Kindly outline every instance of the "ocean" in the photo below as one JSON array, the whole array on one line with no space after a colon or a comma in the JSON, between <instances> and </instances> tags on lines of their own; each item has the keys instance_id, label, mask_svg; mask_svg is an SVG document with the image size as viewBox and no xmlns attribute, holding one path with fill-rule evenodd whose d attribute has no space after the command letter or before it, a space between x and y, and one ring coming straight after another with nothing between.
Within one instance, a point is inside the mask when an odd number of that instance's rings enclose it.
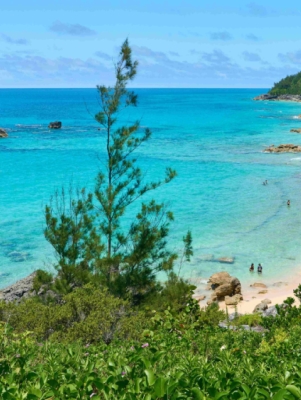
<instances>
[{"instance_id":1,"label":"ocean","mask_svg":"<svg viewBox=\"0 0 301 400\"><path fill-rule=\"evenodd\" d=\"M156 180L163 176L166 166L177 170L178 178L151 194L158 201L165 201L175 217L175 222L171 225L169 247L182 253L182 238L190 228L193 238L194 256L191 262L182 268L183 276L201 284L214 272L224 270L245 281L259 280L257 274L249 274L249 264L263 264L263 278L270 280L283 278L301 266L301 154L264 154L264 148L272 144L290 143L301 144L301 136L290 132L290 128L301 128L301 120L296 119L301 112L301 105L296 103L270 102L254 102L253 97L267 91L263 89L137 89L138 107L123 111L120 115L120 123L125 124L139 119L143 127L148 127L153 131L152 138L137 151L136 155L147 180ZM7 130L9 139L0 139L0 287L4 287L27 275L39 267L52 271L55 258L53 250L44 238L44 208L55 190L68 186L93 188L97 171L103 167L104 149L104 136L93 116L99 109L97 89L1 89L0 94L0 126ZM59 130L48 130L48 123L56 120L62 121L63 127ZM233 264L219 263L221 257L234 258ZM129 210L126 221L129 221L135 210ZM290 208L286 205L288 198L291 202ZM268 185L261 184L268 179Z\"/></svg>"}]
</instances>

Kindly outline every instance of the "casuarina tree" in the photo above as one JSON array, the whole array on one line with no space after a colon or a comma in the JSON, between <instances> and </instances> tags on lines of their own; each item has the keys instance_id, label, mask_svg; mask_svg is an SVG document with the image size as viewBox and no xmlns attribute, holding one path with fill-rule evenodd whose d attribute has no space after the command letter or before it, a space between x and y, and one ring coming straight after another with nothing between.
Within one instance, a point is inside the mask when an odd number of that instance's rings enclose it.
<instances>
[{"instance_id":1,"label":"casuarina tree","mask_svg":"<svg viewBox=\"0 0 301 400\"><path fill-rule=\"evenodd\" d=\"M137 163L135 152L141 145L146 145L151 136L151 132L148 128L142 129L138 120L125 126L120 123L119 115L124 109L137 106L137 95L131 90L127 89L128 84L136 77L138 62L132 60L132 52L127 39L121 47L118 59L115 65L115 82L113 86L97 86L101 108L94 118L103 127L99 132L105 136L105 158L101 160L106 167L97 174L95 192L85 197L83 202L70 204L76 212L69 213L67 220L65 214L59 213L55 216L51 208L46 208L47 227L45 232L46 238L55 248L61 260L60 267L70 261L72 265L84 267L97 277L102 284L108 287L110 291L125 297L138 300L157 288L156 274L161 271L171 272L177 255L166 248L170 222L174 219L172 213L166 209L165 204L156 202L148 193L170 182L177 175L173 169L167 168L162 179L153 181L143 174ZM188 243L184 242L190 255L191 236L189 236ZM77 244L75 250L68 247L74 240ZM125 218L129 222L128 214L130 208L131 223L124 223ZM133 203L138 214L133 215ZM63 240L63 247L56 242L57 237L59 243ZM77 228L81 233L74 235Z\"/></svg>"}]
</instances>

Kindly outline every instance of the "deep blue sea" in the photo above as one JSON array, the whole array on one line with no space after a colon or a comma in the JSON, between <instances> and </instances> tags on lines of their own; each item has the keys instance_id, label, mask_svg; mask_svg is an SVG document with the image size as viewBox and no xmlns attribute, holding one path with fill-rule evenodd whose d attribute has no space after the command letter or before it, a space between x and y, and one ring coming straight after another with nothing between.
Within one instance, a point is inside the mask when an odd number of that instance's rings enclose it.
<instances>
[{"instance_id":1,"label":"deep blue sea","mask_svg":"<svg viewBox=\"0 0 301 400\"><path fill-rule=\"evenodd\" d=\"M248 272L250 263L262 263L266 279L286 275L301 265L301 154L264 154L263 149L270 144L291 143L301 144L301 136L290 132L290 128L301 128L301 121L295 117L301 113L301 105L296 103L256 102L251 98L266 91L262 89L138 89L138 107L121 112L120 123L124 124L139 119L143 127L149 127L153 133L151 140L137 151L138 163L146 173L145 179L154 180L164 175L165 168L169 166L177 170L178 176L173 182L153 193L154 199L167 202L176 217L170 231L170 248L180 251L182 247L182 237L189 228L193 234L194 254L192 262L182 270L184 275L201 281L219 270L226 270L243 280L257 279ZM93 89L9 89L0 91L0 126L8 130L9 139L0 139L0 288L10 284L39 268L51 269L55 259L53 250L43 237L44 221L43 209L56 189L72 184L78 187L85 186L92 190L96 173L101 168L104 155L104 137L93 117L99 109L97 91ZM62 130L48 130L48 122L62 120ZM222 264L216 261L220 257L235 257L234 264ZM265 179L269 180L267 186L261 185ZM292 206L285 205L289 198Z\"/></svg>"}]
</instances>

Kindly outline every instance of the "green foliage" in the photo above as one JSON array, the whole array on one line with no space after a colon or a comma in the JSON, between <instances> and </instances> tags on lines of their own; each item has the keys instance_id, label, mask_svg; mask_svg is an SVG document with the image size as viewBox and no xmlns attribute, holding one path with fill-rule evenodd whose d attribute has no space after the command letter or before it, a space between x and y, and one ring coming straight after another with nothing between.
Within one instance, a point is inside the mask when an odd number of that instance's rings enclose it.
<instances>
[{"instance_id":1,"label":"green foliage","mask_svg":"<svg viewBox=\"0 0 301 400\"><path fill-rule=\"evenodd\" d=\"M254 314L247 314L239 316L239 317L232 322L230 323L232 324L240 326L241 325L248 325L252 327L261 325L262 323L262 318L260 314L256 313Z\"/></svg>"},{"instance_id":2,"label":"green foliage","mask_svg":"<svg viewBox=\"0 0 301 400\"><path fill-rule=\"evenodd\" d=\"M109 294L106 289L101 289L92 285L88 285L82 288L78 288L62 298L61 304L51 303L45 304L37 298L31 298L18 304L12 303L7 304L3 302L0 305L0 312L1 320L7 322L18 332L31 331L34 337L40 340L51 338L51 340L68 341L100 341L108 343L114 339L120 339L137 338L142 331L147 325L147 321L142 317L140 312L130 307L128 302L117 298Z\"/></svg>"},{"instance_id":3,"label":"green foliage","mask_svg":"<svg viewBox=\"0 0 301 400\"><path fill-rule=\"evenodd\" d=\"M164 204L157 204L154 200L141 204L141 209L127 231L121 228L121 221L126 212L128 207L148 193L171 181L176 175L175 171L168 167L164 180L152 182L144 182L142 171L136 164L136 160L133 156L134 151L151 138L151 131L147 128L143 131L138 121L129 126L116 127L118 114L122 109L137 105L137 96L132 92L126 89L128 82L136 76L138 62L132 60L129 44L126 39L121 48L119 59L116 65L116 79L114 87L98 86L98 90L100 97L101 110L95 117L104 129L106 137L106 172L98 173L95 195L97 201L98 225L100 234L106 242L105 255L98 263L98 270L105 280L108 287L114 291L123 287L127 294L133 296L135 301L152 291L156 272L171 270L176 256L166 250L166 238L168 234L169 224L173 219L172 214L166 210Z\"/></svg>"},{"instance_id":4,"label":"green foliage","mask_svg":"<svg viewBox=\"0 0 301 400\"><path fill-rule=\"evenodd\" d=\"M134 152L151 138L151 131L147 128L143 130L138 121L134 122L128 126L119 126L118 121L118 114L126 108L137 105L137 96L131 91L127 90L127 85L136 76L138 63L132 60L131 49L127 39L121 47L119 58L115 66L115 83L112 87L102 86L97 87L100 100L100 110L94 118L102 127L101 133L105 134L106 146L105 169L97 174L95 192L87 194L84 189L75 193L71 188L67 197L64 190L60 193L56 193L50 204L45 209L46 224L45 237L54 248L58 257L57 269L58 275L53 285L53 289L62 294L70 293L75 287L81 287L91 281L98 281L102 286L106 286L111 293L131 300L134 304L138 304L160 288L156 280L156 274L160 271L171 272L178 255L167 249L167 239L170 224L173 220L173 214L162 204L158 204L153 200L142 202L144 195L170 182L177 175L173 169L167 168L164 179L153 181L145 181L143 172L137 165ZM129 225L122 223L128 208L136 202L140 210ZM184 239L185 247L184 258L189 261L192 254L192 238L189 231Z\"/></svg>"},{"instance_id":5,"label":"green foliage","mask_svg":"<svg viewBox=\"0 0 301 400\"><path fill-rule=\"evenodd\" d=\"M53 276L52 274L40 269L36 271L36 274L33 281L33 288L36 293L38 293L42 286L47 286L45 287L50 288L51 284L53 280Z\"/></svg>"},{"instance_id":6,"label":"green foliage","mask_svg":"<svg viewBox=\"0 0 301 400\"><path fill-rule=\"evenodd\" d=\"M52 245L55 250L58 257L58 262L56 266L58 273L57 279L54 284L54 288L61 293L68 293L75 287L84 285L89 281L92 273L95 272L95 264L99 258L103 249L100 239L93 224L94 219L91 204L92 198L91 194L86 195L85 189L76 192L75 194L71 186L67 195L63 188L60 192L56 192L51 200L50 205L46 205L45 212L46 227L44 232L46 240Z\"/></svg>"},{"instance_id":7,"label":"green foliage","mask_svg":"<svg viewBox=\"0 0 301 400\"><path fill-rule=\"evenodd\" d=\"M281 95L288 94L301 95L301 72L299 72L299 73L285 77L277 83L275 83L273 87L269 92L269 94L274 95Z\"/></svg>"},{"instance_id":8,"label":"green foliage","mask_svg":"<svg viewBox=\"0 0 301 400\"><path fill-rule=\"evenodd\" d=\"M264 335L244 330L232 331L218 328L215 319L218 311L216 304L197 312L193 301L186 308L174 316L170 311L154 312L148 319L148 326L140 327L140 334L135 337L127 335L127 328L119 329L118 322L114 325L116 336L108 346L104 340L86 340L94 331L109 332L117 311L121 322L120 307L126 312L128 305L122 300L104 300L111 295L104 293L100 305L96 299L102 295L90 286L76 290L65 297L62 314L57 316L57 321L65 326L67 319L74 326L65 335L63 327L58 332L63 335L47 342L37 342L24 326L19 333L14 333L7 323L0 324L0 397L4 399L85 399L152 400L184 399L229 400L249 399L260 400L268 399L293 400L301 398L301 376L300 323L301 309L293 305L282 308L282 313L276 318L262 318L263 323L270 322L270 329ZM98 312L109 318L108 322L104 321L100 324L90 321L91 331L87 337L87 330L81 322L81 314L90 315L92 320L99 319ZM83 341L70 341L71 337L75 339L84 329ZM31 298L30 303L11 306L25 308L35 304ZM288 328L286 319L290 316L291 323ZM104 308L112 309L111 316ZM147 319L142 314L137 319ZM57 339L64 340L59 344Z\"/></svg>"}]
</instances>

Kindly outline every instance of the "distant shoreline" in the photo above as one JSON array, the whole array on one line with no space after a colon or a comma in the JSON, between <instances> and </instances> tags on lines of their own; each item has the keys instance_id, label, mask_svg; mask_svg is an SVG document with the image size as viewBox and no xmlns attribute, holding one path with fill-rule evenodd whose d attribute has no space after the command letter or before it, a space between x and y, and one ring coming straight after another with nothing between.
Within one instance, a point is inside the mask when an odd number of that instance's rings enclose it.
<instances>
[{"instance_id":1,"label":"distant shoreline","mask_svg":"<svg viewBox=\"0 0 301 400\"><path fill-rule=\"evenodd\" d=\"M256 96L253 100L258 101L277 101L296 102L301 102L301 95L293 95L289 94L281 95L261 94L263 95Z\"/></svg>"}]
</instances>

